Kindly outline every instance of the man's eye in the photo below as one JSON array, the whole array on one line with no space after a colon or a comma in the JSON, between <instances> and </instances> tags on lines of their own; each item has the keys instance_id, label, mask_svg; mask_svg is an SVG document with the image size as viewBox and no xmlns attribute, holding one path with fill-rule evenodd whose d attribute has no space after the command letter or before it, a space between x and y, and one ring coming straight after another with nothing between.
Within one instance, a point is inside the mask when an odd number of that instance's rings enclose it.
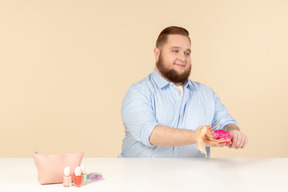
<instances>
[{"instance_id":1,"label":"man's eye","mask_svg":"<svg viewBox=\"0 0 288 192\"><path fill-rule=\"evenodd\" d=\"M187 56L190 56L190 53L188 52L184 54Z\"/></svg>"},{"instance_id":2,"label":"man's eye","mask_svg":"<svg viewBox=\"0 0 288 192\"><path fill-rule=\"evenodd\" d=\"M180 52L177 50L172 50L172 52L176 53Z\"/></svg>"}]
</instances>

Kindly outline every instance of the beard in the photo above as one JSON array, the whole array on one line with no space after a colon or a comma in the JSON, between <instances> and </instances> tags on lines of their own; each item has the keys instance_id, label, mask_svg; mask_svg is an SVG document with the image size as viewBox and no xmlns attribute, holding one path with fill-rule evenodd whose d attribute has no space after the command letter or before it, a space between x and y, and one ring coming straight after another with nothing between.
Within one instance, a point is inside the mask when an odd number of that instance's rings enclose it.
<instances>
[{"instance_id":1,"label":"beard","mask_svg":"<svg viewBox=\"0 0 288 192\"><path fill-rule=\"evenodd\" d=\"M159 71L165 78L174 83L179 83L184 84L188 79L190 75L191 69L191 64L189 68L190 69L185 70L182 74L180 74L174 69L167 69L163 63L163 59L161 53L158 60L156 63L156 65Z\"/></svg>"}]
</instances>

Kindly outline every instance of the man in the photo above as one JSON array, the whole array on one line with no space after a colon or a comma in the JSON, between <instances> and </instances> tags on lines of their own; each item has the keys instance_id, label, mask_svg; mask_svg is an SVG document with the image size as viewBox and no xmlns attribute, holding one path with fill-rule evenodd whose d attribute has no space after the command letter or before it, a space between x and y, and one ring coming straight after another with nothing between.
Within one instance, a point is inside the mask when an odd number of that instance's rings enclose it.
<instances>
[{"instance_id":1,"label":"man","mask_svg":"<svg viewBox=\"0 0 288 192\"><path fill-rule=\"evenodd\" d=\"M123 141L122 152L118 157L206 157L196 147L196 138L200 128L204 126L209 127L214 126L220 123L217 129L224 129L230 133L232 142L228 147L237 149L244 148L247 144L247 138L238 128L234 119L227 113L226 108L212 89L202 84L190 80L189 77L191 69L191 43L188 31L181 27L172 26L164 29L158 37L154 51L156 62L155 70L146 78L130 87L123 101L121 112L126 135ZM207 147L208 157L210 153L210 147L222 147L226 144L213 141L204 140Z\"/></svg>"}]
</instances>

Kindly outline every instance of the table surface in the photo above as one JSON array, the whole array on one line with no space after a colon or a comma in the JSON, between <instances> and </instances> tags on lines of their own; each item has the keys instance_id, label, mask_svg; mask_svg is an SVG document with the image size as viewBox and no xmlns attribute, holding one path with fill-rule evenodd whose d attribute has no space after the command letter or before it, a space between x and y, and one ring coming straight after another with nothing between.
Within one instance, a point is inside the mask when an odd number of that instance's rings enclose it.
<instances>
[{"instance_id":1,"label":"table surface","mask_svg":"<svg viewBox=\"0 0 288 192\"><path fill-rule=\"evenodd\" d=\"M246 158L220 159L216 158L206 159L194 159L190 158L184 159L172 159L166 158L158 159L128 158L130 159L114 158L83 158L82 164L86 164L87 173L96 172L103 174L103 180L89 183L86 186L65 188L62 184L40 185L37 179L37 170L32 158L0 158L0 191L27 191L31 192L36 191L83 191L87 192L92 191L129 191L138 192L163 191L167 192L172 191L187 191L191 192L196 191L222 192L229 191L278 191L288 191L288 158L260 158L252 159Z\"/></svg>"}]
</instances>

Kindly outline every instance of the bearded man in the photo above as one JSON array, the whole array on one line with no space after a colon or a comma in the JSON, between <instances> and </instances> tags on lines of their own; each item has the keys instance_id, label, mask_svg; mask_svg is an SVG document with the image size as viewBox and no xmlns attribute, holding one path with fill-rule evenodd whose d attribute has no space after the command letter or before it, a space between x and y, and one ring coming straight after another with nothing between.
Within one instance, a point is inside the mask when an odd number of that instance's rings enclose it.
<instances>
[{"instance_id":1,"label":"bearded man","mask_svg":"<svg viewBox=\"0 0 288 192\"><path fill-rule=\"evenodd\" d=\"M118 157L165 157L169 158L200 157L206 157L196 148L197 134L203 126L209 127L219 125L216 129L222 129L230 133L232 143L228 144L228 147L237 149L246 147L248 141L246 136L240 131L235 120L227 112L226 108L212 89L205 85L188 79L191 71L191 43L188 31L182 27L172 26L166 28L159 34L154 51L156 63L155 69L149 76L130 87L123 100L121 111L122 119L125 129L125 136L122 147L122 152ZM208 158L210 155L210 147L222 147L227 144L205 139L205 145L207 146Z\"/></svg>"}]
</instances>

